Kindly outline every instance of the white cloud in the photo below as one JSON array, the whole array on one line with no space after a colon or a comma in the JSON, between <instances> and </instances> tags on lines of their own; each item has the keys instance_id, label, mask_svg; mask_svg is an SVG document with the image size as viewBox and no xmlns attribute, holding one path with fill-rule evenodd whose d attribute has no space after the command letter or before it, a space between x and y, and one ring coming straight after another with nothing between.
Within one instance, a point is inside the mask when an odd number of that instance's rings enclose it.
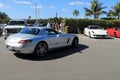
<instances>
[{"instance_id":1,"label":"white cloud","mask_svg":"<svg viewBox=\"0 0 120 80\"><path fill-rule=\"evenodd\" d=\"M84 3L85 2L76 1L75 2L71 2L68 4L73 5L79 4L77 5L83 5Z\"/></svg>"},{"instance_id":2,"label":"white cloud","mask_svg":"<svg viewBox=\"0 0 120 80\"><path fill-rule=\"evenodd\" d=\"M44 7L41 5L36 6L37 10L39 8L40 9ZM35 6L30 6L30 8L35 9Z\"/></svg>"},{"instance_id":3,"label":"white cloud","mask_svg":"<svg viewBox=\"0 0 120 80\"><path fill-rule=\"evenodd\" d=\"M68 10L64 8L62 10L63 12L67 12Z\"/></svg>"},{"instance_id":4,"label":"white cloud","mask_svg":"<svg viewBox=\"0 0 120 80\"><path fill-rule=\"evenodd\" d=\"M0 8L10 8L10 7L5 5L1 3L0 4Z\"/></svg>"},{"instance_id":5,"label":"white cloud","mask_svg":"<svg viewBox=\"0 0 120 80\"><path fill-rule=\"evenodd\" d=\"M70 2L69 5L90 5L90 3L87 3L79 1L73 1L75 2Z\"/></svg>"},{"instance_id":6,"label":"white cloud","mask_svg":"<svg viewBox=\"0 0 120 80\"><path fill-rule=\"evenodd\" d=\"M10 1L16 2L16 0L12 0Z\"/></svg>"},{"instance_id":7,"label":"white cloud","mask_svg":"<svg viewBox=\"0 0 120 80\"><path fill-rule=\"evenodd\" d=\"M90 3L86 3L86 5L92 5Z\"/></svg>"},{"instance_id":8,"label":"white cloud","mask_svg":"<svg viewBox=\"0 0 120 80\"><path fill-rule=\"evenodd\" d=\"M55 8L55 6L48 6L48 8Z\"/></svg>"},{"instance_id":9,"label":"white cloud","mask_svg":"<svg viewBox=\"0 0 120 80\"><path fill-rule=\"evenodd\" d=\"M12 7L6 6L7 9L10 9Z\"/></svg>"},{"instance_id":10,"label":"white cloud","mask_svg":"<svg viewBox=\"0 0 120 80\"><path fill-rule=\"evenodd\" d=\"M4 4L0 3L0 8L3 8L4 6Z\"/></svg>"},{"instance_id":11,"label":"white cloud","mask_svg":"<svg viewBox=\"0 0 120 80\"><path fill-rule=\"evenodd\" d=\"M25 1L20 1L15 3L22 4L29 4L27 5L31 4L31 2Z\"/></svg>"}]
</instances>

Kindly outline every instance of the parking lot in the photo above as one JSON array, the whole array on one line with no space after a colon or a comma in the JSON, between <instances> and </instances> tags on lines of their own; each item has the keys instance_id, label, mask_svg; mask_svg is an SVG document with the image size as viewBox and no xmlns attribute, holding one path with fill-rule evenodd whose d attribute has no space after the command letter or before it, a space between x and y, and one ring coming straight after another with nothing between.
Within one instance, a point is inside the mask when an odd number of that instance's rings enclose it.
<instances>
[{"instance_id":1,"label":"parking lot","mask_svg":"<svg viewBox=\"0 0 120 80\"><path fill-rule=\"evenodd\" d=\"M68 48L60 49L53 51L49 52L49 53L46 57L42 58L39 58L32 55L29 55L17 54L13 52L8 51L5 47L4 45L4 41L3 37L0 37L0 80L120 80L120 40L119 38L99 39L91 39L87 37L82 35L78 35L80 40L79 42L79 46L78 47L74 49L72 48Z\"/></svg>"}]
</instances>

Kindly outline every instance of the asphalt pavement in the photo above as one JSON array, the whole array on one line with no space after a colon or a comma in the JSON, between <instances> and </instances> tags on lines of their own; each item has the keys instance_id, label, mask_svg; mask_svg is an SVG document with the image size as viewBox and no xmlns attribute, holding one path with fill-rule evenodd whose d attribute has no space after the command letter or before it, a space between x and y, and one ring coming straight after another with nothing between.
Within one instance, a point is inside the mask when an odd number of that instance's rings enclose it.
<instances>
[{"instance_id":1,"label":"asphalt pavement","mask_svg":"<svg viewBox=\"0 0 120 80\"><path fill-rule=\"evenodd\" d=\"M0 80L120 80L120 40L119 38L99 39L91 39L87 37L82 35L78 35L80 40L79 43L78 47L74 49L72 48L68 48L60 49L53 51L49 52L47 56L43 58L39 58L35 56L31 55L17 54L13 52L7 50L4 45L4 41L3 37L0 37Z\"/></svg>"}]
</instances>

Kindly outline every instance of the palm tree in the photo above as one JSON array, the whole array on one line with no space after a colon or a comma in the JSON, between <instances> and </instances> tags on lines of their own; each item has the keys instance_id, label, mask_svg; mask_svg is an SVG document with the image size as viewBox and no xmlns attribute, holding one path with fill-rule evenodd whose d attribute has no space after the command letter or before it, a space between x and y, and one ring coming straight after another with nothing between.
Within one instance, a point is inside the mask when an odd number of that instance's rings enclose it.
<instances>
[{"instance_id":1,"label":"palm tree","mask_svg":"<svg viewBox=\"0 0 120 80\"><path fill-rule=\"evenodd\" d=\"M2 12L0 12L0 21L5 23L6 22L10 19L6 13Z\"/></svg>"},{"instance_id":2,"label":"palm tree","mask_svg":"<svg viewBox=\"0 0 120 80\"><path fill-rule=\"evenodd\" d=\"M115 17L114 14L115 14L114 11L110 10L109 11L107 14L107 17L110 18L114 18Z\"/></svg>"},{"instance_id":3,"label":"palm tree","mask_svg":"<svg viewBox=\"0 0 120 80\"><path fill-rule=\"evenodd\" d=\"M118 3L113 7L114 15L118 17L119 20L120 18L120 2L116 2Z\"/></svg>"},{"instance_id":4,"label":"palm tree","mask_svg":"<svg viewBox=\"0 0 120 80\"><path fill-rule=\"evenodd\" d=\"M73 16L77 16L76 17L79 15L79 11L75 9L73 12Z\"/></svg>"},{"instance_id":5,"label":"palm tree","mask_svg":"<svg viewBox=\"0 0 120 80\"><path fill-rule=\"evenodd\" d=\"M93 15L94 17L94 19L98 19L101 14L106 14L106 11L101 11L107 7L102 7L102 3L99 3L98 0L94 0L90 2L91 4L91 8L89 9L85 7L84 9L86 13L85 14L86 16L90 16Z\"/></svg>"}]
</instances>

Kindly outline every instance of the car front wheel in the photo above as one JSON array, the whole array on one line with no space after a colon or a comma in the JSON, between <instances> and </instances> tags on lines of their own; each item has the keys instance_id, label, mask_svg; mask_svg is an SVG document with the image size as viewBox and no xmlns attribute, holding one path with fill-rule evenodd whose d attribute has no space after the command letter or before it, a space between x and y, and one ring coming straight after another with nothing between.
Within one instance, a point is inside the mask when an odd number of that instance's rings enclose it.
<instances>
[{"instance_id":1,"label":"car front wheel","mask_svg":"<svg viewBox=\"0 0 120 80\"><path fill-rule=\"evenodd\" d=\"M71 46L73 47L77 47L78 43L78 38L74 38Z\"/></svg>"},{"instance_id":2,"label":"car front wheel","mask_svg":"<svg viewBox=\"0 0 120 80\"><path fill-rule=\"evenodd\" d=\"M85 31L84 32L84 36L86 36Z\"/></svg>"},{"instance_id":3,"label":"car front wheel","mask_svg":"<svg viewBox=\"0 0 120 80\"><path fill-rule=\"evenodd\" d=\"M36 45L35 52L38 57L42 57L45 56L48 50L48 47L46 43L45 42L40 42L37 46Z\"/></svg>"},{"instance_id":4,"label":"car front wheel","mask_svg":"<svg viewBox=\"0 0 120 80\"><path fill-rule=\"evenodd\" d=\"M89 38L91 38L91 33L89 31Z\"/></svg>"}]
</instances>

